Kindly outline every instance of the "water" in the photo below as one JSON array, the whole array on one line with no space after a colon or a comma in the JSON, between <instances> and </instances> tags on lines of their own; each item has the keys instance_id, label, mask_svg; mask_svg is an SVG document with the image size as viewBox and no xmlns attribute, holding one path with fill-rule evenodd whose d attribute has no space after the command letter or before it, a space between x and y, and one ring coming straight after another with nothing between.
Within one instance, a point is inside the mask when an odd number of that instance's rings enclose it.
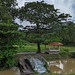
<instances>
[{"instance_id":1,"label":"water","mask_svg":"<svg viewBox=\"0 0 75 75\"><path fill-rule=\"evenodd\" d=\"M18 68L14 67L13 68L2 71L0 71L0 75L21 75L20 72L20 70Z\"/></svg>"},{"instance_id":2,"label":"water","mask_svg":"<svg viewBox=\"0 0 75 75\"><path fill-rule=\"evenodd\" d=\"M75 73L75 59L66 59L62 60L51 61L47 62L49 63L51 67L50 68L51 71L55 73L60 73L58 74L63 73L64 74ZM0 75L20 75L20 72L18 68L14 67L15 68L4 70L5 71L0 71ZM49 74L40 74L41 75L51 75ZM38 75L39 75L39 74L38 74Z\"/></svg>"},{"instance_id":3,"label":"water","mask_svg":"<svg viewBox=\"0 0 75 75\"><path fill-rule=\"evenodd\" d=\"M51 68L51 70L52 72L62 74L60 73L65 74L75 73L75 59L66 59L62 60L53 61L47 62L50 64Z\"/></svg>"}]
</instances>

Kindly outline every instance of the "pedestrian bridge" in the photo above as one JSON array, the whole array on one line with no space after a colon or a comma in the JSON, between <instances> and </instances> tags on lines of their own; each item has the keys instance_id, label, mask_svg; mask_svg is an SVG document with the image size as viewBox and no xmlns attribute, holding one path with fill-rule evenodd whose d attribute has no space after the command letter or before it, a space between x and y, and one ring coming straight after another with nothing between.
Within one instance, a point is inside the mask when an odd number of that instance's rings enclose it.
<instances>
[{"instance_id":1,"label":"pedestrian bridge","mask_svg":"<svg viewBox=\"0 0 75 75\"><path fill-rule=\"evenodd\" d=\"M40 73L45 73L49 71L49 69L48 71L49 66L46 60L45 59L45 58L38 54L34 54L36 55L26 55L25 58L21 59L20 58L19 65L20 63L20 67L22 70L23 75L24 74L28 74L29 73L30 74L35 72Z\"/></svg>"}]
</instances>

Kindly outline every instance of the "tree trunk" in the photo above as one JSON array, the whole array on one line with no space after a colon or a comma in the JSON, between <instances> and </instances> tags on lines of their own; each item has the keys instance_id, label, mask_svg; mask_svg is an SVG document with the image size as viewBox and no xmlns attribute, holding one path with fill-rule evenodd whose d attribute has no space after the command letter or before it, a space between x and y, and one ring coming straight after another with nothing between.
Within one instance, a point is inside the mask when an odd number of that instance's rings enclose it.
<instances>
[{"instance_id":1,"label":"tree trunk","mask_svg":"<svg viewBox=\"0 0 75 75\"><path fill-rule=\"evenodd\" d=\"M46 49L46 43L45 45L45 51Z\"/></svg>"},{"instance_id":2,"label":"tree trunk","mask_svg":"<svg viewBox=\"0 0 75 75\"><path fill-rule=\"evenodd\" d=\"M41 53L40 44L39 40L37 43L38 50L37 53Z\"/></svg>"},{"instance_id":3,"label":"tree trunk","mask_svg":"<svg viewBox=\"0 0 75 75\"><path fill-rule=\"evenodd\" d=\"M37 53L41 53L40 45L40 41L37 41L37 46L38 50ZM37 24L37 29L39 29L39 24L37 22L36 26ZM37 34L39 34L39 31L37 31ZM37 36L38 38L40 37L38 36Z\"/></svg>"}]
</instances>

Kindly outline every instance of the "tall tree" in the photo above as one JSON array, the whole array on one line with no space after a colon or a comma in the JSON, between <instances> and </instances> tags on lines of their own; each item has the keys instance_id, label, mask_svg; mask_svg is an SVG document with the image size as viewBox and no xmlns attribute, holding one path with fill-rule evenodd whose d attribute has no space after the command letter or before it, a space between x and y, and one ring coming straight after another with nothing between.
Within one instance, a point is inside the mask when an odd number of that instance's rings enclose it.
<instances>
[{"instance_id":1,"label":"tall tree","mask_svg":"<svg viewBox=\"0 0 75 75\"><path fill-rule=\"evenodd\" d=\"M45 40L50 38L51 36L52 35L57 36L59 34L57 33L60 26L61 20L66 20L66 18L70 15L64 14L57 14L59 13L57 8L56 10L53 5L51 5L44 3L44 1L39 2L37 1L38 2L34 2L30 3L32 2L28 3L25 3L25 7L24 5L20 10L19 8L19 17L21 21L27 20L28 21L33 24L37 24L34 26L28 27L28 26L23 29L27 29L24 31L27 32L27 36L29 36L26 38L36 42L37 43L38 51L39 52L41 52L40 48L40 44L42 41L46 41ZM56 33L57 35L55 35Z\"/></svg>"}]
</instances>

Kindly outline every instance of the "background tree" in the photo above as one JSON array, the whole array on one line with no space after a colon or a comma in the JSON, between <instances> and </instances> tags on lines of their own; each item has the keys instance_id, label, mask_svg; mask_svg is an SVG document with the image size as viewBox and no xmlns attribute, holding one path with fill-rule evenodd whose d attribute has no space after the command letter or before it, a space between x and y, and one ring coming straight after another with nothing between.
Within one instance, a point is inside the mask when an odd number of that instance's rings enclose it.
<instances>
[{"instance_id":1,"label":"background tree","mask_svg":"<svg viewBox=\"0 0 75 75\"><path fill-rule=\"evenodd\" d=\"M75 23L71 22L68 22L68 31L69 39L69 43L74 44L75 46Z\"/></svg>"},{"instance_id":2,"label":"background tree","mask_svg":"<svg viewBox=\"0 0 75 75\"><path fill-rule=\"evenodd\" d=\"M43 2L43 1L40 2L36 1L38 2L34 2L30 3L32 2L28 3L25 3L25 6L21 7L21 9L19 9L19 17L21 21L27 20L28 21L33 24L37 24L34 26L27 26L24 28L26 33L27 33L26 38L27 36L27 40L32 41L37 43L38 51L39 52L41 52L40 47L40 43L45 41L46 39L50 39L51 35L56 37L57 35L59 38L58 34L59 36L59 32L61 24L61 20L66 20L68 16L69 17L71 15L67 14L63 14L65 13L60 14L58 11L58 9L55 9L53 5L50 5Z\"/></svg>"},{"instance_id":3,"label":"background tree","mask_svg":"<svg viewBox=\"0 0 75 75\"><path fill-rule=\"evenodd\" d=\"M18 9L15 7L17 4L17 0L0 0L0 22L8 22L8 20L11 22L13 22L13 20L15 17L16 15L17 17L17 13Z\"/></svg>"},{"instance_id":4,"label":"background tree","mask_svg":"<svg viewBox=\"0 0 75 75\"><path fill-rule=\"evenodd\" d=\"M61 32L63 35L61 35L63 39L63 43L67 45L69 45L73 44L71 45L75 44L75 23L71 22L73 21L70 21L62 23L62 27Z\"/></svg>"}]
</instances>

